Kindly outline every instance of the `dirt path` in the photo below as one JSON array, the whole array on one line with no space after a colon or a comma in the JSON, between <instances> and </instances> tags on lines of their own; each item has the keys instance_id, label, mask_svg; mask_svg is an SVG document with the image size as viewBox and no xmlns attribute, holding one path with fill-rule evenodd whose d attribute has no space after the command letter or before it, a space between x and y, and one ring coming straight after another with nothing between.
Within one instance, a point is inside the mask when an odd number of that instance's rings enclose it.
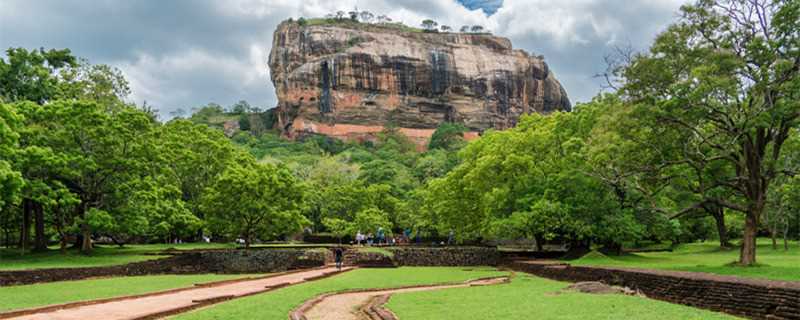
<instances>
[{"instance_id":1,"label":"dirt path","mask_svg":"<svg viewBox=\"0 0 800 320\"><path fill-rule=\"evenodd\" d=\"M17 317L9 319L30 319L35 320L42 319L55 320L102 319L107 320L154 319L160 316L182 312L212 303L266 291L271 287L295 284L310 280L309 278L323 277L337 270L333 267L298 272L295 272L262 279L250 280L210 287L200 287L179 292L162 294L145 297L128 299L104 303L88 305ZM346 268L342 271L350 270Z\"/></svg>"},{"instance_id":2,"label":"dirt path","mask_svg":"<svg viewBox=\"0 0 800 320\"><path fill-rule=\"evenodd\" d=\"M365 316L361 310L363 306L376 297L400 293L421 291L438 290L452 288L458 288L481 285L489 285L502 283L507 281L507 277L495 278L471 281L460 284L429 286L362 292L345 293L323 296L320 300L312 301L304 306L311 308L307 310L297 310L304 314L306 320L354 320L365 319Z\"/></svg>"}]
</instances>

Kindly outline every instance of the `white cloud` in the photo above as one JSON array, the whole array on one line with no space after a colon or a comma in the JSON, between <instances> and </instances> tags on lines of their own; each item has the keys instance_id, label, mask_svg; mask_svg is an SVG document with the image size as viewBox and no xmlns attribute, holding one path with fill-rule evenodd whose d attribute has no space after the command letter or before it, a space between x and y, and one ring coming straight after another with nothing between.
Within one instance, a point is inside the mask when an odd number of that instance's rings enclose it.
<instances>
[{"instance_id":1,"label":"white cloud","mask_svg":"<svg viewBox=\"0 0 800 320\"><path fill-rule=\"evenodd\" d=\"M498 35L509 37L516 47L537 54L544 54L551 68L564 85L573 101L586 101L598 91L599 84L590 77L603 69L602 58L613 45L629 43L639 49L645 49L656 33L664 28L674 17L683 0L507 0L493 16L488 16L480 9L470 10L452 0L232 0L228 1L198 0L144 1L91 3L77 0L66 0L57 2L18 0L0 1L0 42L5 46L72 48L76 55L89 58L92 62L112 64L123 70L131 83L134 99L138 104L145 100L167 113L176 108L186 108L212 102L229 105L241 99L248 99L254 106L269 107L275 106L275 95L266 65L274 28L280 21L292 17L320 17L337 10L349 11L355 8L389 16L410 26L418 26L423 19L430 18L457 29L464 25L481 24Z\"/></svg>"}]
</instances>

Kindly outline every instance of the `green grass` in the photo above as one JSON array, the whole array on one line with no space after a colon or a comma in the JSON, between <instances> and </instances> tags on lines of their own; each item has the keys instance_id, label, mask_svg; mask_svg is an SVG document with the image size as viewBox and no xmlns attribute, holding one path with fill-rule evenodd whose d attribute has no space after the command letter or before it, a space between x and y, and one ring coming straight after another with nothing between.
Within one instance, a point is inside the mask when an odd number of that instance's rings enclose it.
<instances>
[{"instance_id":1,"label":"green grass","mask_svg":"<svg viewBox=\"0 0 800 320\"><path fill-rule=\"evenodd\" d=\"M717 274L778 280L800 281L800 249L797 242L791 242L789 251L783 251L782 242L778 250L772 250L770 239L759 239L757 251L758 266L748 267L742 267L732 264L738 260L739 254L739 249L721 250L717 243L710 242L681 245L672 252L654 252L627 254L620 256L607 256L596 253L592 253L580 259L569 262L574 265L625 267L687 271L704 272Z\"/></svg>"},{"instance_id":2,"label":"green grass","mask_svg":"<svg viewBox=\"0 0 800 320\"><path fill-rule=\"evenodd\" d=\"M674 304L639 297L620 295L597 295L569 292L552 294L568 285L564 283L525 275L518 275L510 284L492 286L461 288L394 294L387 305L401 319L435 319L439 320L458 319L571 319L653 319L660 320L673 319L677 320L700 319L737 319L731 316Z\"/></svg>"},{"instance_id":3,"label":"green grass","mask_svg":"<svg viewBox=\"0 0 800 320\"><path fill-rule=\"evenodd\" d=\"M468 271L463 268L421 267L403 267L395 269L358 269L334 277L285 288L261 294L234 300L181 315L175 319L286 319L290 311L305 301L323 293L352 289L375 288L387 288L414 285L456 282L491 276L498 276L508 274L489 268L476 268Z\"/></svg>"},{"instance_id":4,"label":"green grass","mask_svg":"<svg viewBox=\"0 0 800 320\"><path fill-rule=\"evenodd\" d=\"M136 245L127 245L121 248L116 246L97 246L90 255L85 255L75 250L70 250L65 254L61 254L56 247L47 252L21 254L19 250L11 249L0 249L0 270L16 270L50 268L65 268L90 267L116 265L160 258L164 256L148 255L170 248L179 250L225 248L234 248L235 244L215 243L189 243L185 244L158 244Z\"/></svg>"},{"instance_id":5,"label":"green grass","mask_svg":"<svg viewBox=\"0 0 800 320\"><path fill-rule=\"evenodd\" d=\"M248 277L248 275L220 275L207 274L203 275L166 275L144 276L122 277L76 281L69 281L17 286L4 287L0 288L0 311L4 311L73 302L132 295L184 287L189 287L196 283L201 283Z\"/></svg>"},{"instance_id":6,"label":"green grass","mask_svg":"<svg viewBox=\"0 0 800 320\"><path fill-rule=\"evenodd\" d=\"M361 247L357 249L359 252L372 253L377 253L387 257L393 258L395 254L391 251L383 248L377 247Z\"/></svg>"}]
</instances>

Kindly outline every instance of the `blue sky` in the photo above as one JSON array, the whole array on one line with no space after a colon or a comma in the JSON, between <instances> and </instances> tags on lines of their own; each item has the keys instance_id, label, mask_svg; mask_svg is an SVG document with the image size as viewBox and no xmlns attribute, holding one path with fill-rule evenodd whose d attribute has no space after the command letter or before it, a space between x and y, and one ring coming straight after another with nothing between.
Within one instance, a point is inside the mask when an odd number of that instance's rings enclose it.
<instances>
[{"instance_id":1,"label":"blue sky","mask_svg":"<svg viewBox=\"0 0 800 320\"><path fill-rule=\"evenodd\" d=\"M165 117L172 111L181 108L186 110L212 102L227 106L243 99L255 106L270 108L275 106L276 99L266 62L272 41L272 33L279 22L290 17L318 17L339 10L349 10L356 7L392 17L409 25L418 25L423 19L430 18L451 26L481 24L497 35L511 38L515 47L536 54L542 54L565 87L573 102L587 101L600 91L600 81L592 76L604 69L603 58L613 47L631 45L639 50L648 48L655 35L673 21L683 0L347 0L328 1L324 0L139 0L135 1L107 0L84 1L80 0L2 0L0 4L0 47L51 48L70 48L78 56L87 58L94 63L104 63L120 68L131 83L131 101L140 104L144 101L158 108Z\"/></svg>"},{"instance_id":2,"label":"blue sky","mask_svg":"<svg viewBox=\"0 0 800 320\"><path fill-rule=\"evenodd\" d=\"M458 0L459 3L463 5L469 9L479 9L483 10L486 14L491 15L497 12L497 10L503 5L503 0Z\"/></svg>"}]
</instances>

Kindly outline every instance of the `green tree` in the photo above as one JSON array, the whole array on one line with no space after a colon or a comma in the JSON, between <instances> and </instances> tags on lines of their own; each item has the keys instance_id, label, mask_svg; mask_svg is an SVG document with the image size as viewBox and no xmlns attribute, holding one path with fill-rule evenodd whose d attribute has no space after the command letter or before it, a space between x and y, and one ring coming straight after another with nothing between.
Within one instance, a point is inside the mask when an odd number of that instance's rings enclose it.
<instances>
[{"instance_id":1,"label":"green tree","mask_svg":"<svg viewBox=\"0 0 800 320\"><path fill-rule=\"evenodd\" d=\"M747 1L741 0L719 1L704 0L682 8L681 19L659 35L648 53L637 56L622 72L625 82L623 90L630 102L650 113L654 127L666 136L678 136L683 145L679 161L669 158L654 162L652 167L663 173L685 165L701 171L703 177L711 177L695 195L700 199L686 208L690 209L707 202L744 213L745 225L739 263L746 266L756 263L756 237L772 184L784 171L779 162L785 143L800 119L800 33L800 4L796 1ZM717 171L714 175L705 174L713 170ZM720 197L720 188L727 197Z\"/></svg>"},{"instance_id":2,"label":"green tree","mask_svg":"<svg viewBox=\"0 0 800 320\"><path fill-rule=\"evenodd\" d=\"M454 230L460 239L482 236L493 237L532 237L539 243L556 238L571 242L575 247L584 247L590 242L598 242L616 250L623 242L635 240L642 236L641 224L635 218L634 211L620 206L614 199L612 191L598 179L590 175L586 162L587 143L598 116L600 105L581 105L572 113L555 113L548 116L536 115L524 116L516 128L501 132L489 131L480 139L470 143L460 154L462 162L442 178L431 180L425 193L425 208L431 212L427 223L444 232Z\"/></svg>"},{"instance_id":3,"label":"green tree","mask_svg":"<svg viewBox=\"0 0 800 320\"><path fill-rule=\"evenodd\" d=\"M200 200L204 192L230 164L247 158L245 154L231 143L220 130L216 130L201 124L195 124L187 120L173 120L157 129L158 145L159 162L167 163L169 169L166 174L169 178L179 189L181 193L181 200L185 203L186 207L194 216L203 219L205 215L200 208Z\"/></svg>"},{"instance_id":4,"label":"green tree","mask_svg":"<svg viewBox=\"0 0 800 320\"><path fill-rule=\"evenodd\" d=\"M47 179L57 180L81 201L75 209L76 220L80 220L83 241L82 250L88 253L91 249L91 236L94 231L87 215L89 209L99 217L113 210L121 202L117 192L119 187L146 172L154 148L150 133L155 128L150 115L127 105L111 113L103 106L91 101L56 101L44 106L25 104L26 120L33 129L26 133L31 144L26 150L27 160L21 163L26 164L26 180L39 181L48 186Z\"/></svg>"},{"instance_id":5,"label":"green tree","mask_svg":"<svg viewBox=\"0 0 800 320\"><path fill-rule=\"evenodd\" d=\"M59 97L59 71L65 69L79 66L77 60L68 49L59 50L53 49L46 51L42 49L29 51L22 48L9 48L6 52L7 59L0 59L0 99L7 102L20 101L31 101L41 104Z\"/></svg>"},{"instance_id":6,"label":"green tree","mask_svg":"<svg viewBox=\"0 0 800 320\"><path fill-rule=\"evenodd\" d=\"M18 148L19 135L18 131L22 123L22 119L15 111L14 105L4 104L0 103L0 208L4 208L8 204L16 202L23 184L21 173L15 170L12 166L13 156Z\"/></svg>"},{"instance_id":7,"label":"green tree","mask_svg":"<svg viewBox=\"0 0 800 320\"><path fill-rule=\"evenodd\" d=\"M430 19L426 19L422 21L421 26L427 31L435 31L438 25L439 24L435 21Z\"/></svg>"},{"instance_id":8,"label":"green tree","mask_svg":"<svg viewBox=\"0 0 800 320\"><path fill-rule=\"evenodd\" d=\"M429 150L439 149L452 150L460 149L464 146L465 142L462 134L467 131L467 128L462 125L457 123L443 122L436 130L432 135L428 147Z\"/></svg>"},{"instance_id":9,"label":"green tree","mask_svg":"<svg viewBox=\"0 0 800 320\"><path fill-rule=\"evenodd\" d=\"M269 165L242 166L236 165L229 166L207 190L203 197L203 209L210 214L210 221L226 227L226 231L233 235L241 236L245 240L245 244L248 248L256 236L272 237L298 231L309 222L302 214L304 191L301 185L286 167Z\"/></svg>"}]
</instances>

